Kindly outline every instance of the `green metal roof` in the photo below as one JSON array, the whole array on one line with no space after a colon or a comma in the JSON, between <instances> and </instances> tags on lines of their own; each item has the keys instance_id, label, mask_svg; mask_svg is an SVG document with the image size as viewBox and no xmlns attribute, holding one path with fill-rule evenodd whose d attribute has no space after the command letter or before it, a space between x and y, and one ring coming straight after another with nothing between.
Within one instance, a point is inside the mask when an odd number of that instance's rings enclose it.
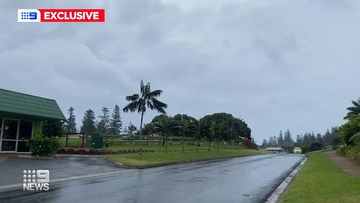
<instances>
[{"instance_id":1,"label":"green metal roof","mask_svg":"<svg viewBox=\"0 0 360 203\"><path fill-rule=\"evenodd\" d=\"M40 97L21 93L7 90L0 88L0 113L7 114L11 114L22 115L41 118L48 119L59 119L66 120L58 105L55 100Z\"/></svg>"}]
</instances>

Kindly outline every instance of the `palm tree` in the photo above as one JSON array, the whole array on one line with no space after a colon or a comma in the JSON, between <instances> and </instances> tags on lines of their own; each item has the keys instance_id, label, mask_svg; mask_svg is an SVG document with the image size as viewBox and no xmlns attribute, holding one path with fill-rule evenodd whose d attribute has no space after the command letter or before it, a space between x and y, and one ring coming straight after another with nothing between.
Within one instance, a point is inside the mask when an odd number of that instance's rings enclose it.
<instances>
[{"instance_id":1,"label":"palm tree","mask_svg":"<svg viewBox=\"0 0 360 203\"><path fill-rule=\"evenodd\" d=\"M211 129L211 126L207 125L203 123L199 123L198 130L197 134L196 135L197 144L196 145L196 152L198 152L198 148L200 145L202 137L203 138L205 138L209 140L212 138L212 133L213 133ZM208 150L210 151L210 145Z\"/></svg>"},{"instance_id":2,"label":"palm tree","mask_svg":"<svg viewBox=\"0 0 360 203\"><path fill-rule=\"evenodd\" d=\"M349 111L344 119L348 119L352 116L355 116L360 115L360 97L358 100L352 101L353 106L347 108L348 112Z\"/></svg>"},{"instance_id":3,"label":"palm tree","mask_svg":"<svg viewBox=\"0 0 360 203\"><path fill-rule=\"evenodd\" d=\"M162 136L163 140L163 144L162 142L163 147L165 147L165 151L167 152L167 138L172 135L181 128L180 124L172 118L167 116L160 119L160 120L154 123L154 131L158 133Z\"/></svg>"},{"instance_id":4,"label":"palm tree","mask_svg":"<svg viewBox=\"0 0 360 203\"><path fill-rule=\"evenodd\" d=\"M352 143L359 144L360 146L360 132L355 133L352 137L350 137L349 141L354 142Z\"/></svg>"},{"instance_id":5,"label":"palm tree","mask_svg":"<svg viewBox=\"0 0 360 203\"><path fill-rule=\"evenodd\" d=\"M186 151L185 150L184 141L184 137L186 133L189 137L189 135L196 134L197 128L198 127L196 122L194 121L188 120L184 120L183 115L180 117L182 118L181 122L181 126L182 130L181 136L182 152Z\"/></svg>"},{"instance_id":6,"label":"palm tree","mask_svg":"<svg viewBox=\"0 0 360 203\"><path fill-rule=\"evenodd\" d=\"M138 111L136 112L141 113L140 132L140 154L142 150L142 129L144 113L146 112L147 108L158 111L159 113L166 114L165 109L167 108L167 104L164 103L156 99L156 97L160 96L163 91L161 90L157 90L151 91L150 83L147 83L145 86L142 79L140 85L140 93L138 94L134 94L126 97L126 100L130 103L122 109L125 112L133 112Z\"/></svg>"}]
</instances>

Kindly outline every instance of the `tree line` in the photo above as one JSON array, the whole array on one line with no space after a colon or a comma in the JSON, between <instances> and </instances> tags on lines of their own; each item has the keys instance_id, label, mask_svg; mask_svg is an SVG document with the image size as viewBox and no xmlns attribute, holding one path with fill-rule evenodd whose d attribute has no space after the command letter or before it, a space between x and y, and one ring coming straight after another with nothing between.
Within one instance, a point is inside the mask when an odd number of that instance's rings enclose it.
<instances>
[{"instance_id":1,"label":"tree line","mask_svg":"<svg viewBox=\"0 0 360 203\"><path fill-rule=\"evenodd\" d=\"M274 147L281 147L288 151L292 151L294 147L300 147L304 153L321 149L325 147L330 146L334 147L337 146L341 137L338 127L334 127L330 130L328 129L325 134L310 132L302 134L297 135L295 142L292 138L290 130L285 130L284 136L281 130L278 137L274 136L269 138L268 140L264 139L261 148Z\"/></svg>"},{"instance_id":2,"label":"tree line","mask_svg":"<svg viewBox=\"0 0 360 203\"><path fill-rule=\"evenodd\" d=\"M95 116L95 112L91 109L88 109L84 114L82 120L82 124L80 128L80 133L90 134L94 132L98 132L105 135L120 135L122 127L122 123L120 113L120 107L116 104L111 115L109 109L105 107L101 108L102 113L99 117L100 120L98 121ZM76 120L74 112L76 110L71 106L68 111L69 116L64 126L64 131L69 134L77 133L76 124Z\"/></svg>"},{"instance_id":3,"label":"tree line","mask_svg":"<svg viewBox=\"0 0 360 203\"><path fill-rule=\"evenodd\" d=\"M89 108L84 114L80 130L81 133L90 134L94 132L98 132L105 135L120 135L121 131L128 135L137 135L141 141L144 136L160 136L165 146L169 138L180 137L184 140L190 138L199 141L205 138L210 144L211 142L244 143L246 146L254 148L256 146L251 136L251 130L248 126L245 121L230 114L224 113L216 113L205 116L198 120L186 114L179 114L172 116L167 115L165 110L167 105L156 98L162 94L163 90L151 90L150 82L145 84L141 79L139 93L134 94L124 97L128 103L122 110L125 112L137 112L141 114L139 130L131 123L122 131L121 108L116 104L111 114L106 107L102 108L102 113L97 121L94 111ZM63 127L63 131L67 133L77 133L76 120L73 106L68 109L68 117ZM161 114L154 117L150 123L143 125L143 119L147 110L155 110Z\"/></svg>"},{"instance_id":4,"label":"tree line","mask_svg":"<svg viewBox=\"0 0 360 203\"><path fill-rule=\"evenodd\" d=\"M337 149L340 153L345 155L349 154L350 158L356 159L360 162L360 142L360 97L359 99L352 101L352 106L346 108L348 112L347 112L345 117L346 123L338 127L332 127L330 131L329 128L324 135L319 133L315 134L312 132L301 135L297 135L297 139L292 146L291 142L283 143L282 133L280 132L279 136L270 137L268 140L264 139L261 148L272 147L283 147L289 150L296 146L301 147L303 152L307 152L322 149L328 147L332 147L333 149ZM290 134L290 131L286 130L287 134Z\"/></svg>"}]
</instances>

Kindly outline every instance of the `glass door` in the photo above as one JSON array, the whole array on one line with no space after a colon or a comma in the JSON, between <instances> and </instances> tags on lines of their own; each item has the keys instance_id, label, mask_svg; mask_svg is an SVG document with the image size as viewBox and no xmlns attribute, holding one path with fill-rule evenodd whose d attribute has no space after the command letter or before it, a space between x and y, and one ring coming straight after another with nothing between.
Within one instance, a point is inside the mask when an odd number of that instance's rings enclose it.
<instances>
[{"instance_id":1,"label":"glass door","mask_svg":"<svg viewBox=\"0 0 360 203\"><path fill-rule=\"evenodd\" d=\"M17 147L17 138L18 134L19 122L18 120L8 119L3 119L2 133L1 146L1 151L15 152Z\"/></svg>"},{"instance_id":2,"label":"glass door","mask_svg":"<svg viewBox=\"0 0 360 203\"><path fill-rule=\"evenodd\" d=\"M28 147L26 145L29 139L30 141L32 134L32 130L33 122L31 121L27 121L21 120L20 122L18 139L17 146L17 152L28 152L30 151Z\"/></svg>"}]
</instances>

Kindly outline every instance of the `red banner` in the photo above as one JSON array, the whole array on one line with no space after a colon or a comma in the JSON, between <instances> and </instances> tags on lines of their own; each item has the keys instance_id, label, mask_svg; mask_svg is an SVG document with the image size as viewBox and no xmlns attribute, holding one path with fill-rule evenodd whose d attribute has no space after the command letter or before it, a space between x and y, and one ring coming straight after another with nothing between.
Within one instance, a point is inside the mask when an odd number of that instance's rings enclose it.
<instances>
[{"instance_id":1,"label":"red banner","mask_svg":"<svg viewBox=\"0 0 360 203\"><path fill-rule=\"evenodd\" d=\"M40 22L105 22L105 9L37 9L41 12L41 17Z\"/></svg>"}]
</instances>

